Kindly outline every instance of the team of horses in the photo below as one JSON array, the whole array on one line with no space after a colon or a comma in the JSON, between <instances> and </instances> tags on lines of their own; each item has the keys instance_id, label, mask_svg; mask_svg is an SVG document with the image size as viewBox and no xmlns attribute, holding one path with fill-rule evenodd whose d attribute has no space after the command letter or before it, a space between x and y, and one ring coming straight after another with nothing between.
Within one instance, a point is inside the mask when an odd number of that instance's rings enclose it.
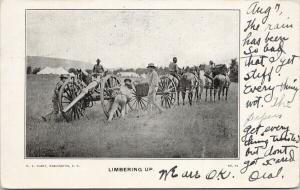
<instances>
[{"instance_id":1,"label":"team of horses","mask_svg":"<svg viewBox=\"0 0 300 190\"><path fill-rule=\"evenodd\" d=\"M199 67L196 66L192 68L181 69L175 74L177 75L172 75L174 83L177 87L177 100L178 106L180 103L179 98L182 97L182 104L185 105L185 99L186 93L188 96L188 101L191 106L194 97L198 101L202 99L202 94L205 89L205 101L207 101L208 91L210 97L210 101L216 101L216 95L220 101L222 96L226 101L228 97L228 90L231 82L228 76L228 69L225 64L221 64L214 67L211 67L207 65L202 65Z\"/></svg>"}]
</instances>

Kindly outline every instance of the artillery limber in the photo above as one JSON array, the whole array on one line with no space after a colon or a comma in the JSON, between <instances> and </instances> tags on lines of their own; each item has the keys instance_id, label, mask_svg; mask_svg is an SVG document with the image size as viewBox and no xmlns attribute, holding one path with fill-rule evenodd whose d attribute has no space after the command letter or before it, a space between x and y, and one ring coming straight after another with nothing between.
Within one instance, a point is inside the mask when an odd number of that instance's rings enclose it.
<instances>
[{"instance_id":1,"label":"artillery limber","mask_svg":"<svg viewBox=\"0 0 300 190\"><path fill-rule=\"evenodd\" d=\"M167 108L171 108L175 103L177 92L176 85L172 79L169 75L162 75L161 77L160 75L159 85L157 93L157 97L160 101L162 107ZM137 82L139 83L134 83L133 93L133 97L129 103L131 105L130 107L134 110L143 110L147 109L148 103L147 94L148 96L149 87L148 83L144 82Z\"/></svg>"},{"instance_id":2,"label":"artillery limber","mask_svg":"<svg viewBox=\"0 0 300 190\"><path fill-rule=\"evenodd\" d=\"M107 118L113 102L116 95L116 93L113 89L121 84L121 79L115 75L109 73L108 75L101 77L94 78L88 85L82 80L76 76L69 78L62 86L59 93L59 106L63 117L68 121L77 120L85 116L86 110L94 105L96 101L100 101L105 115ZM174 105L176 98L176 86L170 77L166 76L161 76L160 78L158 91L157 94L160 99L161 105L166 108L169 108ZM149 87L146 83L134 83L133 93L133 97L129 103L131 109L136 110L147 109L148 103L147 99L147 95ZM116 118L121 115L121 111L122 110L118 109L115 114Z\"/></svg>"}]
</instances>

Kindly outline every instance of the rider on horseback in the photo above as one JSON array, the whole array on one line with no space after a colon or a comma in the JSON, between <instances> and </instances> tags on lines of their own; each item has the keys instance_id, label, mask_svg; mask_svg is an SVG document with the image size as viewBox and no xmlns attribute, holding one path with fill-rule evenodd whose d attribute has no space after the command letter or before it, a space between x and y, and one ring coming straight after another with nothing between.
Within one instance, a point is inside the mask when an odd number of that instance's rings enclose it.
<instances>
[{"instance_id":1,"label":"rider on horseback","mask_svg":"<svg viewBox=\"0 0 300 190\"><path fill-rule=\"evenodd\" d=\"M98 78L99 76L101 77L106 75L106 72L102 64L101 63L100 65L101 61L100 59L97 59L92 71L92 75L94 78Z\"/></svg>"},{"instance_id":2,"label":"rider on horseback","mask_svg":"<svg viewBox=\"0 0 300 190\"><path fill-rule=\"evenodd\" d=\"M177 57L173 57L173 63L172 61L169 65L169 71L170 75L171 75L178 79L178 74L179 68L177 64Z\"/></svg>"},{"instance_id":3,"label":"rider on horseback","mask_svg":"<svg viewBox=\"0 0 300 190\"><path fill-rule=\"evenodd\" d=\"M98 60L97 58L96 63L93 68L92 72L95 73L103 73L104 71L104 67L100 64L101 60L99 58Z\"/></svg>"},{"instance_id":4,"label":"rider on horseback","mask_svg":"<svg viewBox=\"0 0 300 190\"><path fill-rule=\"evenodd\" d=\"M213 79L211 75L212 71L215 66L215 63L211 60L210 59L209 64L207 67L204 67L204 76L210 79L211 81Z\"/></svg>"}]
</instances>

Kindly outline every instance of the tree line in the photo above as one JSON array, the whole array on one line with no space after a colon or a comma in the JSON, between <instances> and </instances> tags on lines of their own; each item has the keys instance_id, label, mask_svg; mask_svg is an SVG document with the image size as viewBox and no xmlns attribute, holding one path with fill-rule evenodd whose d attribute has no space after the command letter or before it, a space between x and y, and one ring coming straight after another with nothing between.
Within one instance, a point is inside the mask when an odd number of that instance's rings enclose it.
<instances>
[{"instance_id":1,"label":"tree line","mask_svg":"<svg viewBox=\"0 0 300 190\"><path fill-rule=\"evenodd\" d=\"M229 67L230 73L229 72L229 77L232 82L238 82L238 73L239 69L238 68L239 66L236 58L234 59L232 59Z\"/></svg>"}]
</instances>

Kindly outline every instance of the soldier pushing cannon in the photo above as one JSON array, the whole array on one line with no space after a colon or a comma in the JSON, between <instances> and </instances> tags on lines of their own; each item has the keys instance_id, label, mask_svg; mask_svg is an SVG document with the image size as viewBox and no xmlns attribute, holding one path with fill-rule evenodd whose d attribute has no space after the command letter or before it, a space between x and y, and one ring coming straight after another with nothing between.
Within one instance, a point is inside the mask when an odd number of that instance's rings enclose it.
<instances>
[{"instance_id":1,"label":"soldier pushing cannon","mask_svg":"<svg viewBox=\"0 0 300 190\"><path fill-rule=\"evenodd\" d=\"M64 74L62 74L60 75L60 79L56 84L53 92L52 99L52 110L47 114L43 116L42 115L42 119L45 121L54 120L56 121L59 120L60 116L59 101L59 92L61 88L65 82L68 78L68 76Z\"/></svg>"}]
</instances>

